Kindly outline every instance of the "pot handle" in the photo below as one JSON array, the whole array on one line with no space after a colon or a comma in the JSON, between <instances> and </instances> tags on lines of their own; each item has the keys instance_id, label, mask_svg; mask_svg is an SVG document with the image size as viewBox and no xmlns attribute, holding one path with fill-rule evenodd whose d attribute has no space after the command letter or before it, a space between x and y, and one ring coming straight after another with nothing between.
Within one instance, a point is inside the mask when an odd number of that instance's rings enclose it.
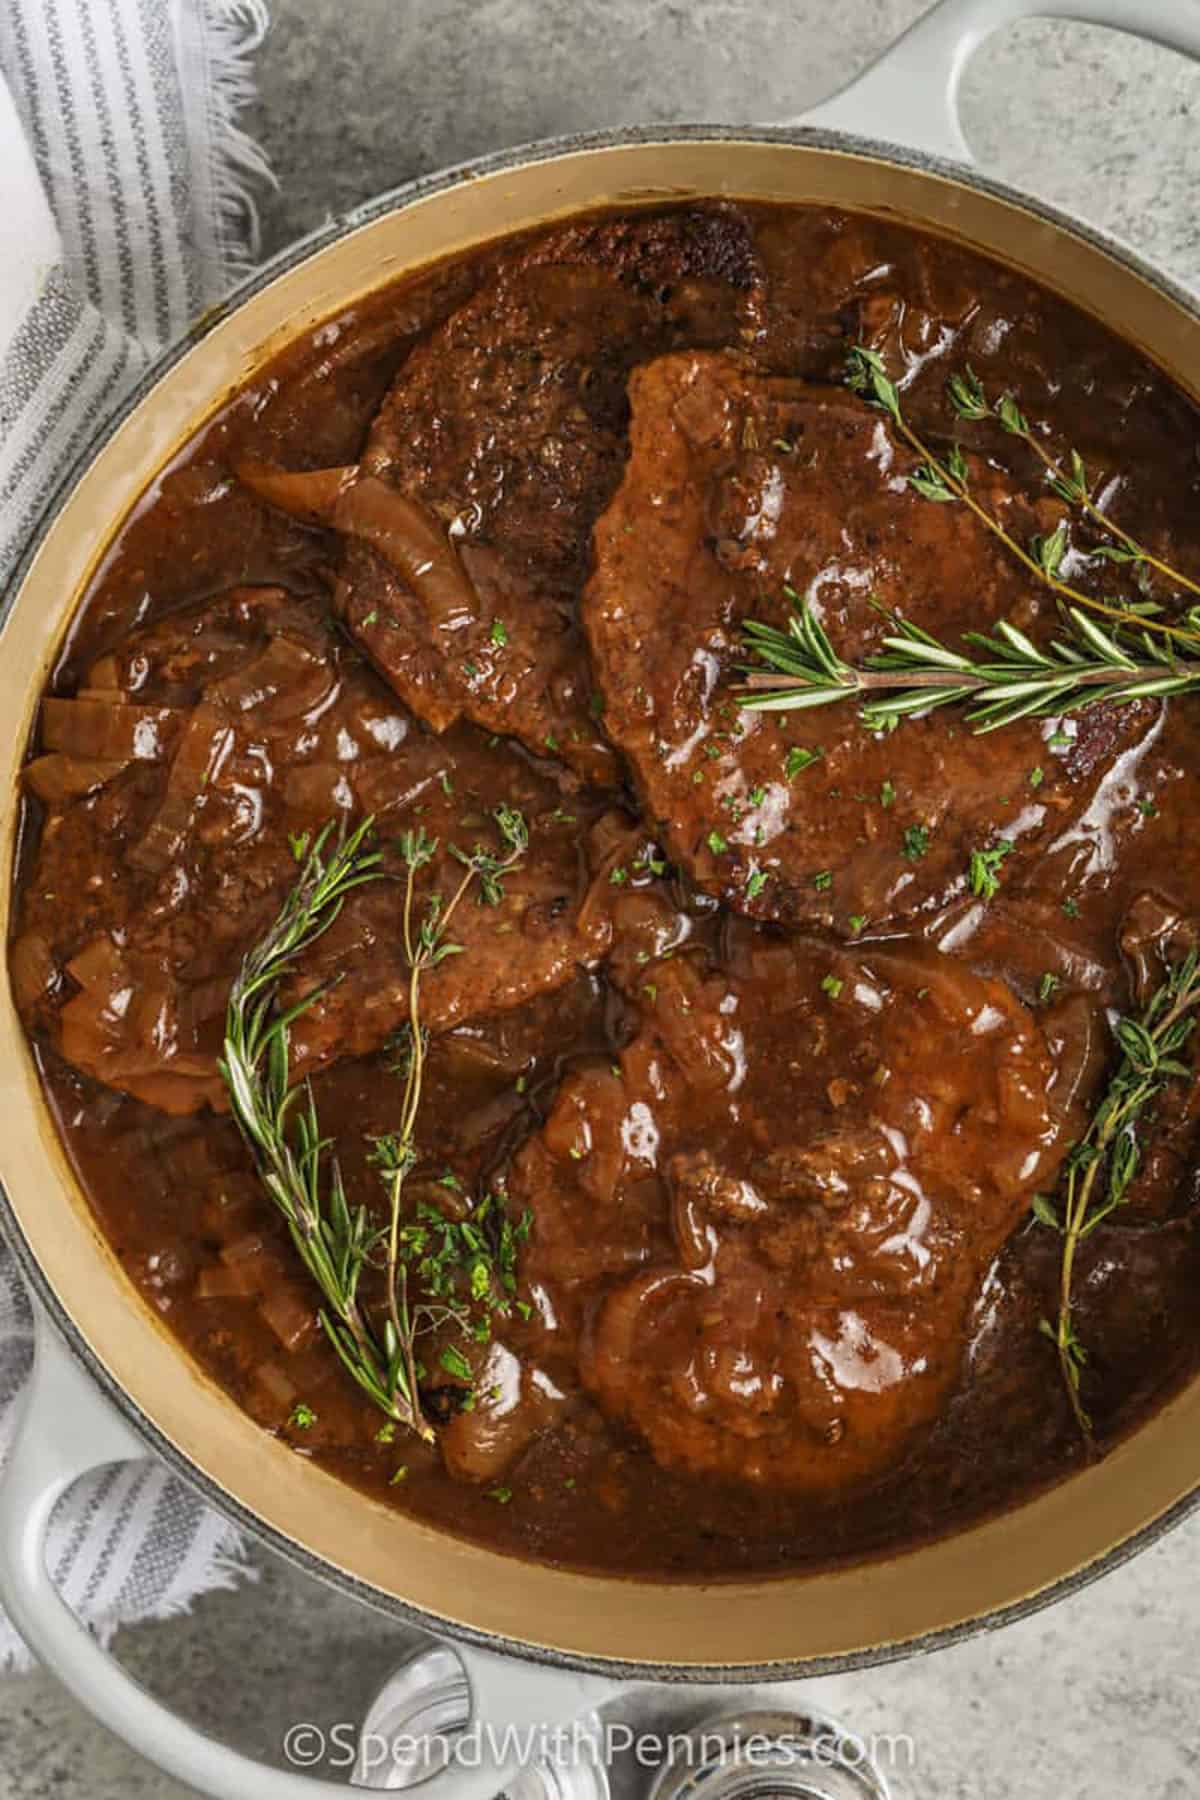
<instances>
[{"instance_id":1,"label":"pot handle","mask_svg":"<svg viewBox=\"0 0 1200 1800\"><path fill-rule=\"evenodd\" d=\"M1200 59L1200 3L1196 0L941 0L859 77L793 123L830 129L896 142L912 149L961 162L974 161L960 122L959 97L962 78L977 49L999 29L1029 17L1060 18L1114 28Z\"/></svg>"},{"instance_id":2,"label":"pot handle","mask_svg":"<svg viewBox=\"0 0 1200 1800\"><path fill-rule=\"evenodd\" d=\"M295 1767L284 1771L249 1759L190 1725L149 1695L110 1657L58 1595L45 1565L46 1530L57 1500L79 1476L102 1464L146 1458L147 1448L94 1385L40 1312L37 1319L35 1362L11 1451L0 1481L0 1601L31 1648L85 1708L153 1764L216 1800L345 1800L346 1784L301 1773L325 1761L325 1746L316 1727L292 1728L284 1747ZM614 1682L575 1672L539 1668L456 1643L471 1689L473 1727L484 1753L436 1770L419 1786L422 1800L491 1800L517 1770L515 1758L491 1755L509 1727L551 1733L557 1723L589 1710L617 1690Z\"/></svg>"}]
</instances>

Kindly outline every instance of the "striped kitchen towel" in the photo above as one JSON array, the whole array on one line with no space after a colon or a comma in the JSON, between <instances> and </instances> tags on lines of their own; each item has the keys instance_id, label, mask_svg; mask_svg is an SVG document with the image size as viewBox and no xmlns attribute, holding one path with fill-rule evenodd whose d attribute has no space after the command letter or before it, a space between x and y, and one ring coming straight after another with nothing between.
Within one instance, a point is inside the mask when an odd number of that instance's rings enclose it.
<instances>
[{"instance_id":1,"label":"striped kitchen towel","mask_svg":"<svg viewBox=\"0 0 1200 1800\"><path fill-rule=\"evenodd\" d=\"M268 26L264 0L0 0L0 591L7 589L38 521L106 419L159 351L223 294L258 253L253 189L270 176L258 150L238 127L238 112L252 96L251 59ZM232 1584L243 1572L238 1536L161 1466L148 1462L98 1472L67 1495L49 1532L49 1564L67 1600L105 1641L119 1624L183 1611L200 1591ZM11 1438L18 1396L32 1364L32 1316L9 1253L0 1248L0 1461ZM21 1667L29 1658L11 1626L0 1617L0 1667Z\"/></svg>"}]
</instances>

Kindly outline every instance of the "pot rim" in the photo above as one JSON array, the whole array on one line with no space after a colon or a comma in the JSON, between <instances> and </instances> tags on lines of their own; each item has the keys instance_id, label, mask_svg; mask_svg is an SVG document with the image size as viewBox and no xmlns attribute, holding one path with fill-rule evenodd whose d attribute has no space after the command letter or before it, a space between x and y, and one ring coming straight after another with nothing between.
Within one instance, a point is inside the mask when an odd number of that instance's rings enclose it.
<instances>
[{"instance_id":1,"label":"pot rim","mask_svg":"<svg viewBox=\"0 0 1200 1800\"><path fill-rule=\"evenodd\" d=\"M227 1519L308 1575L375 1609L423 1630L542 1665L635 1680L739 1683L825 1675L878 1666L963 1642L981 1632L1026 1618L1122 1566L1200 1508L1200 1481L1161 1514L1082 1565L1013 1601L918 1635L830 1655L734 1664L662 1664L558 1649L441 1617L330 1562L254 1511L172 1442L100 1360L47 1275L4 1187L0 1184L0 1229L45 1315L106 1397L159 1458ZM156 357L117 408L100 422L53 489L10 576L5 598L14 599L62 507L100 450L175 365L218 325L274 281L364 226L473 180L589 151L687 143L770 144L831 152L934 176L1006 204L1082 242L1127 270L1200 324L1200 299L1120 239L1008 184L946 158L854 133L807 126L664 124L567 134L518 145L411 179L334 218L268 258ZM1067 296L1080 311L1092 310L1075 296ZM673 198L668 190L637 201ZM1138 346L1153 361L1153 348ZM685 1585L704 1586L703 1577Z\"/></svg>"}]
</instances>

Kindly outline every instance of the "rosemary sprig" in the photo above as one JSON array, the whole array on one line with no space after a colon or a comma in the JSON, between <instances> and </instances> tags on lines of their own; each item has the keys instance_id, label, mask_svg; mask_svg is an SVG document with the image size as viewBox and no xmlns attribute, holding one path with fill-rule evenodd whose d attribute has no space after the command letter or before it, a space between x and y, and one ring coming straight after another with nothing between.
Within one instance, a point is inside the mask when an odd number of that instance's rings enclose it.
<instances>
[{"instance_id":1,"label":"rosemary sprig","mask_svg":"<svg viewBox=\"0 0 1200 1800\"><path fill-rule=\"evenodd\" d=\"M1200 597L1200 585L1181 571L1159 559L1108 515L1092 498L1092 486L1085 463L1077 449L1071 448L1069 473L1035 433L1012 393L1006 393L991 401L977 373L968 365L964 372L951 375L946 388L951 405L961 418L972 421L992 420L1028 446L1047 471L1054 492L1069 505L1076 506L1114 542L1094 547L1088 552L1118 564L1135 564L1152 568L1172 584Z\"/></svg>"},{"instance_id":2,"label":"rosemary sprig","mask_svg":"<svg viewBox=\"0 0 1200 1800\"><path fill-rule=\"evenodd\" d=\"M1100 614L1127 628L1135 626L1200 649L1200 624L1190 621L1184 625L1172 625L1154 617L1142 602L1120 604L1097 598L1062 580L1060 571L1069 542L1065 525L1048 536L1036 537L1027 545L1021 544L971 492L967 461L957 445L942 459L933 452L905 418L897 385L888 377L883 356L861 344L848 353L845 378L848 388L864 397L869 404L887 413L899 435L922 460L920 468L908 478L911 486L926 499L939 502L962 502L1034 577L1050 589L1062 602Z\"/></svg>"},{"instance_id":3,"label":"rosemary sprig","mask_svg":"<svg viewBox=\"0 0 1200 1800\"><path fill-rule=\"evenodd\" d=\"M357 1384L392 1419L428 1438L432 1434L420 1415L418 1397L402 1341L380 1340L359 1299L359 1284L380 1236L365 1206L350 1208L336 1155L330 1160L327 1192L323 1170L332 1144L322 1136L310 1085L290 1082L289 1037L291 1024L321 996L320 988L286 1011L276 1010L278 989L302 953L332 925L352 889L382 876L382 853L367 848L373 821L369 818L325 855L334 827L328 824L310 847L301 841L292 847L303 860L300 874L272 927L246 956L231 991L219 1068L228 1090L233 1114L251 1150L266 1191L286 1221L298 1254L326 1301L319 1318L331 1343Z\"/></svg>"},{"instance_id":4,"label":"rosemary sprig","mask_svg":"<svg viewBox=\"0 0 1200 1800\"><path fill-rule=\"evenodd\" d=\"M808 603L786 589L794 608L785 631L752 619L743 626L745 646L759 660L743 667L741 707L759 711L807 709L850 699L860 700L860 716L869 730L892 730L904 716L967 701L966 720L979 735L1026 717L1068 714L1101 702L1116 703L1200 691L1200 661L1181 662L1144 632L1108 631L1074 607L1065 608L1066 636L1041 649L1013 625L1001 621L991 634L967 633L963 642L978 654L953 650L900 615L884 613L893 628L880 653L858 668L841 659Z\"/></svg>"},{"instance_id":5,"label":"rosemary sprig","mask_svg":"<svg viewBox=\"0 0 1200 1800\"><path fill-rule=\"evenodd\" d=\"M1194 951L1172 967L1139 1016L1119 1019L1114 1034L1123 1055L1088 1129L1067 1160L1061 1208L1047 1196L1038 1196L1034 1208L1037 1219L1062 1234L1063 1244L1057 1321L1042 1320L1041 1330L1055 1345L1064 1383L1082 1433L1091 1442L1091 1422L1079 1392L1088 1355L1075 1330L1072 1311L1074 1270L1078 1249L1085 1239L1126 1201L1141 1160L1137 1129L1140 1116L1172 1078L1191 1078L1194 1070L1178 1057L1195 1029L1195 1008L1200 1001L1200 954Z\"/></svg>"},{"instance_id":6,"label":"rosemary sprig","mask_svg":"<svg viewBox=\"0 0 1200 1800\"><path fill-rule=\"evenodd\" d=\"M529 840L521 814L503 806L495 815L504 848L499 856L479 845L470 853L451 848L465 870L447 906L431 895L419 925L415 917L415 879L439 848L423 831L404 833L397 846L406 868L402 931L409 968L409 1045L400 1130L375 1142L374 1154L389 1194L389 1226L380 1231L365 1206L350 1207L332 1140L322 1136L310 1083L291 1083L289 1067L290 1027L328 988L318 988L281 1013L277 1006L278 990L301 954L333 924L349 892L384 875L382 852L368 848L373 821L368 818L325 857L333 827L293 846L303 867L273 926L246 957L231 990L219 1068L230 1095L231 1107L270 1198L286 1220L294 1245L324 1299L319 1321L349 1375L388 1419L430 1442L435 1433L420 1409L416 1337L456 1314L446 1306L409 1306L399 1213L404 1179L415 1160L413 1141L428 1039L419 1012L421 974L462 948L447 941L445 931L472 882L479 882L481 899L495 904L502 896L502 877L516 866ZM382 1244L386 1244L385 1318L378 1326L360 1299L360 1282Z\"/></svg>"}]
</instances>

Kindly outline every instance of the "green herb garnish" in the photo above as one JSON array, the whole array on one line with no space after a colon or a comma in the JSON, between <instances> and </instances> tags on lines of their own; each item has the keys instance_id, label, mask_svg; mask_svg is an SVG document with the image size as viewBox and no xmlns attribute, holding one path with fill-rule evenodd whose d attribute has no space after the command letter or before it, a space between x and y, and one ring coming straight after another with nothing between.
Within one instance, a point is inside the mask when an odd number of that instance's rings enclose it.
<instances>
[{"instance_id":1,"label":"green herb garnish","mask_svg":"<svg viewBox=\"0 0 1200 1800\"><path fill-rule=\"evenodd\" d=\"M1074 1270L1078 1249L1088 1236L1125 1203L1142 1158L1137 1126L1146 1108L1172 1079L1193 1079L1193 1067L1179 1059L1195 1028L1195 1008L1200 1001L1200 957L1194 951L1171 969L1138 1017L1122 1017L1113 1029L1121 1059L1085 1134L1066 1160L1064 1181L1057 1203L1043 1195L1034 1209L1040 1221L1062 1234L1063 1246L1057 1321L1042 1320L1041 1330L1056 1346L1062 1376L1079 1426L1090 1444L1092 1427L1080 1393L1088 1353L1077 1335L1073 1315Z\"/></svg>"},{"instance_id":2,"label":"green herb garnish","mask_svg":"<svg viewBox=\"0 0 1200 1800\"><path fill-rule=\"evenodd\" d=\"M795 603L786 631L751 620L744 627L746 648L758 661L744 666L740 705L752 711L785 711L857 700L862 723L871 731L890 731L909 715L925 714L947 705L965 704L967 722L978 736L1027 717L1064 716L1101 701L1123 703L1200 691L1200 661L1183 661L1147 638L1139 621L1109 633L1073 606L1064 608L1065 635L1042 649L1008 621L998 622L991 635L966 633L963 650L954 650L901 615L891 614L881 653L858 667L843 662L805 601ZM1074 738L1058 730L1047 740L1049 748L1071 748Z\"/></svg>"},{"instance_id":3,"label":"green herb garnish","mask_svg":"<svg viewBox=\"0 0 1200 1800\"><path fill-rule=\"evenodd\" d=\"M334 922L351 891L383 874L381 853L370 847L370 818L326 854L334 828L327 825L307 852L299 877L271 928L245 958L231 989L219 1068L229 1094L231 1110L250 1150L266 1192L286 1220L293 1244L322 1296L321 1325L350 1376L388 1418L430 1441L434 1433L420 1410L415 1345L418 1334L443 1322L445 1309L409 1305L401 1242L401 1197L404 1180L416 1159L413 1138L421 1094L427 1037L419 1016L421 974L458 950L445 936L454 913L474 882L498 892L504 874L517 865L528 843L523 820L513 809L501 808L494 814L505 851L500 857L478 845L474 853L455 851L465 871L447 906L432 895L416 919L415 882L438 848L421 829L404 833L397 844L407 870L400 922L411 975L401 1119L398 1131L374 1140L372 1155L389 1195L389 1226L380 1231L364 1205L350 1208L338 1161L321 1131L311 1087L290 1082L289 1027L325 991L319 988L282 1013L275 1004L279 988L300 957ZM383 1251L384 1305L380 1321L367 1312L358 1296L362 1275Z\"/></svg>"},{"instance_id":4,"label":"green herb garnish","mask_svg":"<svg viewBox=\"0 0 1200 1800\"><path fill-rule=\"evenodd\" d=\"M999 891L999 875L1003 864L1015 847L1010 840L1002 839L995 846L982 850L973 850L970 855L968 878L969 890L978 897L989 900Z\"/></svg>"},{"instance_id":5,"label":"green herb garnish","mask_svg":"<svg viewBox=\"0 0 1200 1800\"><path fill-rule=\"evenodd\" d=\"M785 758L784 767L785 776L789 781L821 759L824 753L821 749L808 749L799 747L789 749Z\"/></svg>"}]
</instances>

